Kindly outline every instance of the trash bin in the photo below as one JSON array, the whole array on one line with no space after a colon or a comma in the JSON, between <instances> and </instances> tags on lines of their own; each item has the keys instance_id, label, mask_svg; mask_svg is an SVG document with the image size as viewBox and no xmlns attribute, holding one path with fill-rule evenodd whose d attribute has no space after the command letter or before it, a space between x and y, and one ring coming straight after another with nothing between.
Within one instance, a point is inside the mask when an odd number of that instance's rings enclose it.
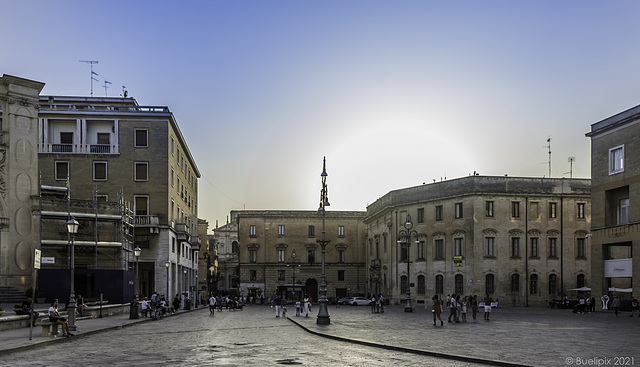
<instances>
[{"instance_id":1,"label":"trash bin","mask_svg":"<svg viewBox=\"0 0 640 367\"><path fill-rule=\"evenodd\" d=\"M138 319L139 317L139 305L136 301L130 303L130 319Z\"/></svg>"},{"instance_id":2,"label":"trash bin","mask_svg":"<svg viewBox=\"0 0 640 367\"><path fill-rule=\"evenodd\" d=\"M191 308L191 301L189 300L185 300L184 309L186 310L190 310Z\"/></svg>"}]
</instances>

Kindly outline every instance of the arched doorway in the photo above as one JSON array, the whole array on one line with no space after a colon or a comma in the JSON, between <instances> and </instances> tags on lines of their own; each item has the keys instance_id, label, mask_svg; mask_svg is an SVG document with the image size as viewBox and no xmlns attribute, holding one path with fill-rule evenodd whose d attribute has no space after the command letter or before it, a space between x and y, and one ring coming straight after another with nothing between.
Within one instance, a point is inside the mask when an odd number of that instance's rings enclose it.
<instances>
[{"instance_id":1,"label":"arched doorway","mask_svg":"<svg viewBox=\"0 0 640 367\"><path fill-rule=\"evenodd\" d=\"M313 278L310 278L305 281L306 294L311 297L313 302L317 302L319 298L318 293L318 284L317 280Z\"/></svg>"}]
</instances>

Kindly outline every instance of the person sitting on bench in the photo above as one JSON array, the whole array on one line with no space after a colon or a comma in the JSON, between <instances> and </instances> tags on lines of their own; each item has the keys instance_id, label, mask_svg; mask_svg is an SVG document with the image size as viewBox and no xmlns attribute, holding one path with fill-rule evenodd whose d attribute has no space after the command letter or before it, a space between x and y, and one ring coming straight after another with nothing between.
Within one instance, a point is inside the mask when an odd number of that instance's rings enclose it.
<instances>
[{"instance_id":1,"label":"person sitting on bench","mask_svg":"<svg viewBox=\"0 0 640 367\"><path fill-rule=\"evenodd\" d=\"M74 335L70 333L68 324L67 320L59 315L57 308L58 304L58 300L54 300L51 305L49 309L49 321L61 325L62 330L65 337L74 336Z\"/></svg>"},{"instance_id":2,"label":"person sitting on bench","mask_svg":"<svg viewBox=\"0 0 640 367\"><path fill-rule=\"evenodd\" d=\"M33 310L32 296L31 298L30 296L22 303L21 310L22 314L27 315L31 315L31 322L34 327L35 325L36 319L39 317L39 313Z\"/></svg>"}]
</instances>

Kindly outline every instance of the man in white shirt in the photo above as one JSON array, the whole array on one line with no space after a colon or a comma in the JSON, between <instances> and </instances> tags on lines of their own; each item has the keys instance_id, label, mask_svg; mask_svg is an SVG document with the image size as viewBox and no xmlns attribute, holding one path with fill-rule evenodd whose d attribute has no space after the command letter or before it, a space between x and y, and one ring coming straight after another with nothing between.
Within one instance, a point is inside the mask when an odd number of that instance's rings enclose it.
<instances>
[{"instance_id":1,"label":"man in white shirt","mask_svg":"<svg viewBox=\"0 0 640 367\"><path fill-rule=\"evenodd\" d=\"M209 305L210 315L214 315L215 307L216 303L216 299L212 294L209 299Z\"/></svg>"},{"instance_id":2,"label":"man in white shirt","mask_svg":"<svg viewBox=\"0 0 640 367\"><path fill-rule=\"evenodd\" d=\"M144 297L142 302L141 305L141 312L144 317L147 317L147 315L149 312L150 311L149 304L146 297Z\"/></svg>"}]
</instances>

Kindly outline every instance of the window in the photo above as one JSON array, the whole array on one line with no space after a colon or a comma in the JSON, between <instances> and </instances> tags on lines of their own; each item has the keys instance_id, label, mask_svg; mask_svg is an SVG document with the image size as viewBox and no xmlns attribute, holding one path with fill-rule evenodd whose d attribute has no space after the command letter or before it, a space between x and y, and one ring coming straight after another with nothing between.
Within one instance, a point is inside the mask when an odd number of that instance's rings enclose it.
<instances>
[{"instance_id":1,"label":"window","mask_svg":"<svg viewBox=\"0 0 640 367\"><path fill-rule=\"evenodd\" d=\"M609 175L620 173L624 171L624 145L623 145L609 149Z\"/></svg>"},{"instance_id":2,"label":"window","mask_svg":"<svg viewBox=\"0 0 640 367\"><path fill-rule=\"evenodd\" d=\"M463 256L463 251L464 243L463 238L456 238L454 239L455 249L455 256Z\"/></svg>"},{"instance_id":3,"label":"window","mask_svg":"<svg viewBox=\"0 0 640 367\"><path fill-rule=\"evenodd\" d=\"M442 239L436 239L434 243L435 247L435 259L438 260L443 260L444 258L444 240Z\"/></svg>"},{"instance_id":4,"label":"window","mask_svg":"<svg viewBox=\"0 0 640 367\"><path fill-rule=\"evenodd\" d=\"M150 242L149 237L151 237L147 234L145 235L136 235L135 238L135 246L146 249L150 248Z\"/></svg>"},{"instance_id":5,"label":"window","mask_svg":"<svg viewBox=\"0 0 640 367\"><path fill-rule=\"evenodd\" d=\"M441 205L439 205L435 207L435 220L438 221L442 221L443 219L443 206Z\"/></svg>"},{"instance_id":6,"label":"window","mask_svg":"<svg viewBox=\"0 0 640 367\"><path fill-rule=\"evenodd\" d=\"M256 237L256 225L250 225L250 237Z\"/></svg>"},{"instance_id":7,"label":"window","mask_svg":"<svg viewBox=\"0 0 640 367\"><path fill-rule=\"evenodd\" d=\"M135 215L140 216L144 216L148 215L149 211L148 205L149 201L149 197L145 195L142 195L138 196L134 196L134 205Z\"/></svg>"},{"instance_id":8,"label":"window","mask_svg":"<svg viewBox=\"0 0 640 367\"><path fill-rule=\"evenodd\" d=\"M538 238L531 238L530 241L530 257L535 258L539 257L538 256Z\"/></svg>"},{"instance_id":9,"label":"window","mask_svg":"<svg viewBox=\"0 0 640 367\"><path fill-rule=\"evenodd\" d=\"M311 265L312 264L315 262L315 250L313 249L309 249L308 252L308 261Z\"/></svg>"},{"instance_id":10,"label":"window","mask_svg":"<svg viewBox=\"0 0 640 367\"><path fill-rule=\"evenodd\" d=\"M417 278L417 292L418 294L423 295L426 293L425 280L425 276L423 275L419 275Z\"/></svg>"},{"instance_id":11,"label":"window","mask_svg":"<svg viewBox=\"0 0 640 367\"><path fill-rule=\"evenodd\" d=\"M549 246L549 250L548 257L552 257L553 258L557 257L557 251L556 253L557 247L557 238L549 238L548 241Z\"/></svg>"},{"instance_id":12,"label":"window","mask_svg":"<svg viewBox=\"0 0 640 367\"><path fill-rule=\"evenodd\" d=\"M96 202L101 202L105 203L108 202L108 195L96 195Z\"/></svg>"},{"instance_id":13,"label":"window","mask_svg":"<svg viewBox=\"0 0 640 367\"><path fill-rule=\"evenodd\" d=\"M520 238L518 237L512 237L511 240L511 257L516 258L520 257L519 247L520 245Z\"/></svg>"},{"instance_id":14,"label":"window","mask_svg":"<svg viewBox=\"0 0 640 367\"><path fill-rule=\"evenodd\" d=\"M278 281L284 281L285 279L285 270L278 270Z\"/></svg>"},{"instance_id":15,"label":"window","mask_svg":"<svg viewBox=\"0 0 640 367\"><path fill-rule=\"evenodd\" d=\"M549 294L554 295L556 295L556 291L557 287L556 286L556 282L557 278L555 274L551 274L549 277Z\"/></svg>"},{"instance_id":16,"label":"window","mask_svg":"<svg viewBox=\"0 0 640 367\"><path fill-rule=\"evenodd\" d=\"M93 162L93 180L96 181L106 181L107 179L107 162Z\"/></svg>"},{"instance_id":17,"label":"window","mask_svg":"<svg viewBox=\"0 0 640 367\"><path fill-rule=\"evenodd\" d=\"M174 138L175 137L171 136L170 143L170 150L172 155L174 155Z\"/></svg>"},{"instance_id":18,"label":"window","mask_svg":"<svg viewBox=\"0 0 640 367\"><path fill-rule=\"evenodd\" d=\"M171 175L170 179L171 181L171 185L172 187L176 186L174 184L174 177L175 173L173 168L171 168Z\"/></svg>"},{"instance_id":19,"label":"window","mask_svg":"<svg viewBox=\"0 0 640 367\"><path fill-rule=\"evenodd\" d=\"M343 270L338 270L338 281L344 281L345 279L345 271Z\"/></svg>"},{"instance_id":20,"label":"window","mask_svg":"<svg viewBox=\"0 0 640 367\"><path fill-rule=\"evenodd\" d=\"M278 237L283 237L285 234L285 226L283 225L278 225Z\"/></svg>"},{"instance_id":21,"label":"window","mask_svg":"<svg viewBox=\"0 0 640 367\"><path fill-rule=\"evenodd\" d=\"M442 294L444 293L443 280L443 276L441 275L437 275L435 280L436 286L436 294Z\"/></svg>"},{"instance_id":22,"label":"window","mask_svg":"<svg viewBox=\"0 0 640 367\"><path fill-rule=\"evenodd\" d=\"M512 274L511 279L511 292L515 293L519 293L520 289L520 278L519 274Z\"/></svg>"},{"instance_id":23,"label":"window","mask_svg":"<svg viewBox=\"0 0 640 367\"><path fill-rule=\"evenodd\" d=\"M255 249L250 249L249 252L249 262L252 263L256 263L257 261L257 250Z\"/></svg>"},{"instance_id":24,"label":"window","mask_svg":"<svg viewBox=\"0 0 640 367\"><path fill-rule=\"evenodd\" d=\"M629 222L629 198L625 198L620 200L619 201L619 209L617 215L617 224L620 225L628 224Z\"/></svg>"},{"instance_id":25,"label":"window","mask_svg":"<svg viewBox=\"0 0 640 367\"><path fill-rule=\"evenodd\" d=\"M134 147L145 147L145 149L148 145L148 130L146 129L134 129Z\"/></svg>"},{"instance_id":26,"label":"window","mask_svg":"<svg viewBox=\"0 0 640 367\"><path fill-rule=\"evenodd\" d=\"M97 144L100 145L110 145L110 133L97 133Z\"/></svg>"},{"instance_id":27,"label":"window","mask_svg":"<svg viewBox=\"0 0 640 367\"><path fill-rule=\"evenodd\" d=\"M419 208L417 212L418 216L417 221L419 223L424 223L424 208Z\"/></svg>"},{"instance_id":28,"label":"window","mask_svg":"<svg viewBox=\"0 0 640 367\"><path fill-rule=\"evenodd\" d=\"M493 237L486 237L485 240L486 256L489 257L493 257L495 256L494 249L494 244L495 238Z\"/></svg>"},{"instance_id":29,"label":"window","mask_svg":"<svg viewBox=\"0 0 640 367\"><path fill-rule=\"evenodd\" d=\"M530 294L537 294L538 292L538 275L534 274L533 273L530 277Z\"/></svg>"},{"instance_id":30,"label":"window","mask_svg":"<svg viewBox=\"0 0 640 367\"><path fill-rule=\"evenodd\" d=\"M408 259L408 245L406 242L402 242L401 244L400 261L405 261L405 263Z\"/></svg>"},{"instance_id":31,"label":"window","mask_svg":"<svg viewBox=\"0 0 640 367\"><path fill-rule=\"evenodd\" d=\"M279 263L283 263L285 260L285 250L284 248L280 248L278 249L277 250L277 255L278 261Z\"/></svg>"},{"instance_id":32,"label":"window","mask_svg":"<svg viewBox=\"0 0 640 367\"><path fill-rule=\"evenodd\" d=\"M60 132L60 144L73 144L73 140L74 134L73 132Z\"/></svg>"},{"instance_id":33,"label":"window","mask_svg":"<svg viewBox=\"0 0 640 367\"><path fill-rule=\"evenodd\" d=\"M345 263L345 259L346 251L345 249L338 249L337 254L337 262L340 263Z\"/></svg>"},{"instance_id":34,"label":"window","mask_svg":"<svg viewBox=\"0 0 640 367\"><path fill-rule=\"evenodd\" d=\"M585 278L584 274L580 274L577 276L577 280L576 287L579 288L584 287L585 285Z\"/></svg>"},{"instance_id":35,"label":"window","mask_svg":"<svg viewBox=\"0 0 640 367\"><path fill-rule=\"evenodd\" d=\"M401 294L407 292L407 277L406 275L402 275L401 278L401 285L400 290Z\"/></svg>"},{"instance_id":36,"label":"window","mask_svg":"<svg viewBox=\"0 0 640 367\"><path fill-rule=\"evenodd\" d=\"M463 203L455 203L455 218L462 218L463 216Z\"/></svg>"},{"instance_id":37,"label":"window","mask_svg":"<svg viewBox=\"0 0 640 367\"><path fill-rule=\"evenodd\" d=\"M549 218L557 218L557 203L553 202L550 202L549 205Z\"/></svg>"},{"instance_id":38,"label":"window","mask_svg":"<svg viewBox=\"0 0 640 367\"><path fill-rule=\"evenodd\" d=\"M343 237L345 236L344 227L343 225L339 225L338 228L338 235L339 237Z\"/></svg>"},{"instance_id":39,"label":"window","mask_svg":"<svg viewBox=\"0 0 640 367\"><path fill-rule=\"evenodd\" d=\"M308 237L315 237L315 227L313 225L309 225L308 228Z\"/></svg>"},{"instance_id":40,"label":"window","mask_svg":"<svg viewBox=\"0 0 640 367\"><path fill-rule=\"evenodd\" d=\"M176 251L176 238L174 237L172 237L172 253L175 253Z\"/></svg>"},{"instance_id":41,"label":"window","mask_svg":"<svg viewBox=\"0 0 640 367\"><path fill-rule=\"evenodd\" d=\"M257 271L255 270L250 270L250 281L256 281L257 279Z\"/></svg>"},{"instance_id":42,"label":"window","mask_svg":"<svg viewBox=\"0 0 640 367\"><path fill-rule=\"evenodd\" d=\"M148 162L135 162L135 176L134 180L137 181L148 181Z\"/></svg>"},{"instance_id":43,"label":"window","mask_svg":"<svg viewBox=\"0 0 640 367\"><path fill-rule=\"evenodd\" d=\"M485 213L486 217L494 217L494 202L492 201L486 201L485 204Z\"/></svg>"},{"instance_id":44,"label":"window","mask_svg":"<svg viewBox=\"0 0 640 367\"><path fill-rule=\"evenodd\" d=\"M67 161L56 161L55 164L55 179L58 180L67 180L67 179L69 175L69 162Z\"/></svg>"},{"instance_id":45,"label":"window","mask_svg":"<svg viewBox=\"0 0 640 367\"><path fill-rule=\"evenodd\" d=\"M585 203L577 203L577 213L576 218L579 219L585 219Z\"/></svg>"},{"instance_id":46,"label":"window","mask_svg":"<svg viewBox=\"0 0 640 367\"><path fill-rule=\"evenodd\" d=\"M495 288L495 286L494 282L495 276L492 274L487 274L485 277L485 294L489 295L494 294Z\"/></svg>"},{"instance_id":47,"label":"window","mask_svg":"<svg viewBox=\"0 0 640 367\"><path fill-rule=\"evenodd\" d=\"M417 243L418 253L418 259L425 259L425 241L420 241Z\"/></svg>"},{"instance_id":48,"label":"window","mask_svg":"<svg viewBox=\"0 0 640 367\"><path fill-rule=\"evenodd\" d=\"M585 238L577 238L577 257L580 258L584 258L586 257L585 242Z\"/></svg>"},{"instance_id":49,"label":"window","mask_svg":"<svg viewBox=\"0 0 640 367\"><path fill-rule=\"evenodd\" d=\"M520 216L520 202L511 202L511 216L514 218L519 218Z\"/></svg>"},{"instance_id":50,"label":"window","mask_svg":"<svg viewBox=\"0 0 640 367\"><path fill-rule=\"evenodd\" d=\"M457 274L455 277L455 293L459 295L463 293L464 292L463 285L463 277L461 274Z\"/></svg>"}]
</instances>

